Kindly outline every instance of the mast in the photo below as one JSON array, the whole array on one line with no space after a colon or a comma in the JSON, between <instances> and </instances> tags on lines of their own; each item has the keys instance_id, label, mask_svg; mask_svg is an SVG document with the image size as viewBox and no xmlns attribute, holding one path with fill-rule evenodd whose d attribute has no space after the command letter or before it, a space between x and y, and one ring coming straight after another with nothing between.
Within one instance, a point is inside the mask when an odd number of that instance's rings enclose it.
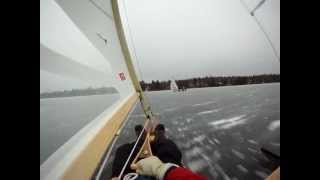
<instances>
[{"instance_id":1,"label":"mast","mask_svg":"<svg viewBox=\"0 0 320 180\"><path fill-rule=\"evenodd\" d=\"M120 15L118 0L111 0L113 13L118 36L122 51L128 70L131 79L136 92L138 95L142 109L143 109L146 119L144 127L147 133L142 146L141 146L139 151L130 165L131 169L137 169L137 161L142 158L145 158L152 155L152 151L151 148L150 143L154 138L153 134L154 127L153 116L150 105L143 93L143 92L133 65L129 50L125 37L125 35ZM142 130L125 164L122 169L118 177L120 180L122 176L125 169L128 165L130 159L141 137L144 132Z\"/></svg>"},{"instance_id":2,"label":"mast","mask_svg":"<svg viewBox=\"0 0 320 180\"><path fill-rule=\"evenodd\" d=\"M120 16L119 9L118 0L111 0L112 4L112 8L114 17L114 21L116 26L117 32L121 47L124 57L128 70L131 79L134 87L139 97L141 106L147 119L151 120L152 118L152 113L150 105L145 96L140 85L138 78L133 65L128 46L126 41L123 27L122 22Z\"/></svg>"}]
</instances>

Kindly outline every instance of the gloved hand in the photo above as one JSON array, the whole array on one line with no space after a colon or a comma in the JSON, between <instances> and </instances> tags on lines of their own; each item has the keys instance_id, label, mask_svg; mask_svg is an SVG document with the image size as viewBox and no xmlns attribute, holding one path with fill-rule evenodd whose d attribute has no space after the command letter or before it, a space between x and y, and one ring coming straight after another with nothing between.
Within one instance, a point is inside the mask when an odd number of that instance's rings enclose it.
<instances>
[{"instance_id":1,"label":"gloved hand","mask_svg":"<svg viewBox=\"0 0 320 180\"><path fill-rule=\"evenodd\" d=\"M177 165L170 163L163 163L158 157L154 156L150 156L150 157L143 159L137 162L137 168L136 172L139 174L144 175L157 177L159 179L163 179L164 176L166 172L170 167L174 166L178 167Z\"/></svg>"}]
</instances>

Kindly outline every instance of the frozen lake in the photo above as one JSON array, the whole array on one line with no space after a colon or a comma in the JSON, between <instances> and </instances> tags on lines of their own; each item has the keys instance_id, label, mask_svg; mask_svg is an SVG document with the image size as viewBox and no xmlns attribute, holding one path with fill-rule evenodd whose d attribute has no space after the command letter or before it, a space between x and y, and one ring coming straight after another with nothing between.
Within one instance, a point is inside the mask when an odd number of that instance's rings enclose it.
<instances>
[{"instance_id":1,"label":"frozen lake","mask_svg":"<svg viewBox=\"0 0 320 180\"><path fill-rule=\"evenodd\" d=\"M101 113L119 98L119 95L115 94L110 95L100 95L86 96L74 97L58 98L40 99L40 165L54 152L77 132Z\"/></svg>"},{"instance_id":2,"label":"frozen lake","mask_svg":"<svg viewBox=\"0 0 320 180\"><path fill-rule=\"evenodd\" d=\"M189 89L185 92L174 92L168 91L148 92L147 95L152 105L152 109L162 123L166 125L168 137L175 141L183 153L183 161L186 166L213 179L263 179L270 171L269 161L260 152L260 147L267 145L280 155L280 83L268 84L222 87ZM119 95L96 95L91 96L45 99L40 100L40 164L44 161L54 152L77 132L118 99ZM121 144L134 141L134 134L133 127L137 124L143 124L143 115L138 104L132 113L116 145L117 148ZM105 169L102 177L109 177L111 161ZM111 156L111 160L115 157Z\"/></svg>"},{"instance_id":3,"label":"frozen lake","mask_svg":"<svg viewBox=\"0 0 320 180\"><path fill-rule=\"evenodd\" d=\"M280 155L280 83L267 84L221 87L193 89L189 89L185 92L173 92L169 91L149 92L147 94L151 102L153 111L159 118L161 123L165 124L168 137L175 141L183 153L183 160L186 166L209 177L209 179L264 179L267 175L271 173L269 160L260 152L261 146L266 146L270 148ZM138 104L129 119L117 143L116 147L129 141L133 142L135 137L133 127L137 124L143 124L143 116L139 105ZM110 162L106 167L102 177L106 178L110 176Z\"/></svg>"}]
</instances>

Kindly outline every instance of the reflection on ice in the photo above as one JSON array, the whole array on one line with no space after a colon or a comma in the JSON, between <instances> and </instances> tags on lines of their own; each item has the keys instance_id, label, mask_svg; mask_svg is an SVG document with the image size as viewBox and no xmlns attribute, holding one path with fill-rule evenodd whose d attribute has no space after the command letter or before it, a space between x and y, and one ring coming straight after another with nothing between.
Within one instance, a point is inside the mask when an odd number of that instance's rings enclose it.
<instances>
[{"instance_id":1,"label":"reflection on ice","mask_svg":"<svg viewBox=\"0 0 320 180\"><path fill-rule=\"evenodd\" d=\"M191 107L202 106L214 103L214 101L208 101L208 102L191 105L193 106Z\"/></svg>"},{"instance_id":2,"label":"reflection on ice","mask_svg":"<svg viewBox=\"0 0 320 180\"><path fill-rule=\"evenodd\" d=\"M190 150L185 151L185 156L187 159L191 159L191 158L199 156L197 155L203 152L202 151L199 147L194 147Z\"/></svg>"},{"instance_id":3,"label":"reflection on ice","mask_svg":"<svg viewBox=\"0 0 320 180\"><path fill-rule=\"evenodd\" d=\"M211 110L205 111L203 111L196 114L200 115L209 114L218 112L222 109L220 108L218 109Z\"/></svg>"},{"instance_id":4,"label":"reflection on ice","mask_svg":"<svg viewBox=\"0 0 320 180\"><path fill-rule=\"evenodd\" d=\"M221 144L219 140L215 138L214 137L214 141L218 144Z\"/></svg>"},{"instance_id":5,"label":"reflection on ice","mask_svg":"<svg viewBox=\"0 0 320 180\"><path fill-rule=\"evenodd\" d=\"M280 143L271 142L270 145L278 147L280 146Z\"/></svg>"},{"instance_id":6,"label":"reflection on ice","mask_svg":"<svg viewBox=\"0 0 320 180\"><path fill-rule=\"evenodd\" d=\"M258 143L254 140L251 139L247 141L252 144L258 145Z\"/></svg>"},{"instance_id":7,"label":"reflection on ice","mask_svg":"<svg viewBox=\"0 0 320 180\"><path fill-rule=\"evenodd\" d=\"M194 142L203 143L203 139L204 140L206 136L205 135L202 135L198 136L194 138L193 139Z\"/></svg>"},{"instance_id":8,"label":"reflection on ice","mask_svg":"<svg viewBox=\"0 0 320 180\"><path fill-rule=\"evenodd\" d=\"M264 179L268 176L267 174L261 171L256 170L255 173L258 177L260 177Z\"/></svg>"},{"instance_id":9,"label":"reflection on ice","mask_svg":"<svg viewBox=\"0 0 320 180\"><path fill-rule=\"evenodd\" d=\"M243 165L239 164L238 163L237 168L244 173L248 173L248 171Z\"/></svg>"},{"instance_id":10,"label":"reflection on ice","mask_svg":"<svg viewBox=\"0 0 320 180\"><path fill-rule=\"evenodd\" d=\"M217 150L215 150L213 154L213 159L216 161L221 159L221 153Z\"/></svg>"},{"instance_id":11,"label":"reflection on ice","mask_svg":"<svg viewBox=\"0 0 320 180\"><path fill-rule=\"evenodd\" d=\"M225 180L230 180L230 178L225 172L221 166L217 163L215 163L214 166L215 168L220 174L223 178Z\"/></svg>"},{"instance_id":12,"label":"reflection on ice","mask_svg":"<svg viewBox=\"0 0 320 180\"><path fill-rule=\"evenodd\" d=\"M276 120L272 122L271 122L268 127L268 128L270 131L274 131L276 129L280 127L280 120Z\"/></svg>"},{"instance_id":13,"label":"reflection on ice","mask_svg":"<svg viewBox=\"0 0 320 180\"><path fill-rule=\"evenodd\" d=\"M191 118L186 118L186 122L189 123L194 119Z\"/></svg>"},{"instance_id":14,"label":"reflection on ice","mask_svg":"<svg viewBox=\"0 0 320 180\"><path fill-rule=\"evenodd\" d=\"M245 155L242 153L234 149L231 150L234 155L243 160L244 158L245 160Z\"/></svg>"},{"instance_id":15,"label":"reflection on ice","mask_svg":"<svg viewBox=\"0 0 320 180\"><path fill-rule=\"evenodd\" d=\"M210 138L208 141L211 145L215 145L215 144Z\"/></svg>"},{"instance_id":16,"label":"reflection on ice","mask_svg":"<svg viewBox=\"0 0 320 180\"><path fill-rule=\"evenodd\" d=\"M178 125L178 120L177 122L176 120L172 122L174 125Z\"/></svg>"},{"instance_id":17,"label":"reflection on ice","mask_svg":"<svg viewBox=\"0 0 320 180\"><path fill-rule=\"evenodd\" d=\"M248 150L253 153L258 153L258 151L249 147Z\"/></svg>"},{"instance_id":18,"label":"reflection on ice","mask_svg":"<svg viewBox=\"0 0 320 180\"><path fill-rule=\"evenodd\" d=\"M197 172L205 168L206 166L207 168L207 164L204 160L200 159L196 159L198 160L189 161L188 164L188 168L189 168L193 171Z\"/></svg>"},{"instance_id":19,"label":"reflection on ice","mask_svg":"<svg viewBox=\"0 0 320 180\"><path fill-rule=\"evenodd\" d=\"M179 108L175 107L173 108L169 108L162 110L168 112L174 111L178 109Z\"/></svg>"},{"instance_id":20,"label":"reflection on ice","mask_svg":"<svg viewBox=\"0 0 320 180\"><path fill-rule=\"evenodd\" d=\"M227 119L223 119L211 122L209 124L213 126L218 129L228 129L238 125L246 123L247 119L243 118L247 115L242 115L234 117Z\"/></svg>"}]
</instances>

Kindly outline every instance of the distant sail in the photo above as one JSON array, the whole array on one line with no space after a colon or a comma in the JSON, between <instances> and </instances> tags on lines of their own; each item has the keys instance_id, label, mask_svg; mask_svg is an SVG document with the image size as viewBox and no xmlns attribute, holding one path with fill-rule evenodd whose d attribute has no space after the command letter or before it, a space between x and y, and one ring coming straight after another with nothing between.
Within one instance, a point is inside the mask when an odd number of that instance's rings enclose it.
<instances>
[{"instance_id":1,"label":"distant sail","mask_svg":"<svg viewBox=\"0 0 320 180\"><path fill-rule=\"evenodd\" d=\"M170 89L174 92L178 91L179 89L175 81L176 80L172 80L170 85Z\"/></svg>"}]
</instances>

